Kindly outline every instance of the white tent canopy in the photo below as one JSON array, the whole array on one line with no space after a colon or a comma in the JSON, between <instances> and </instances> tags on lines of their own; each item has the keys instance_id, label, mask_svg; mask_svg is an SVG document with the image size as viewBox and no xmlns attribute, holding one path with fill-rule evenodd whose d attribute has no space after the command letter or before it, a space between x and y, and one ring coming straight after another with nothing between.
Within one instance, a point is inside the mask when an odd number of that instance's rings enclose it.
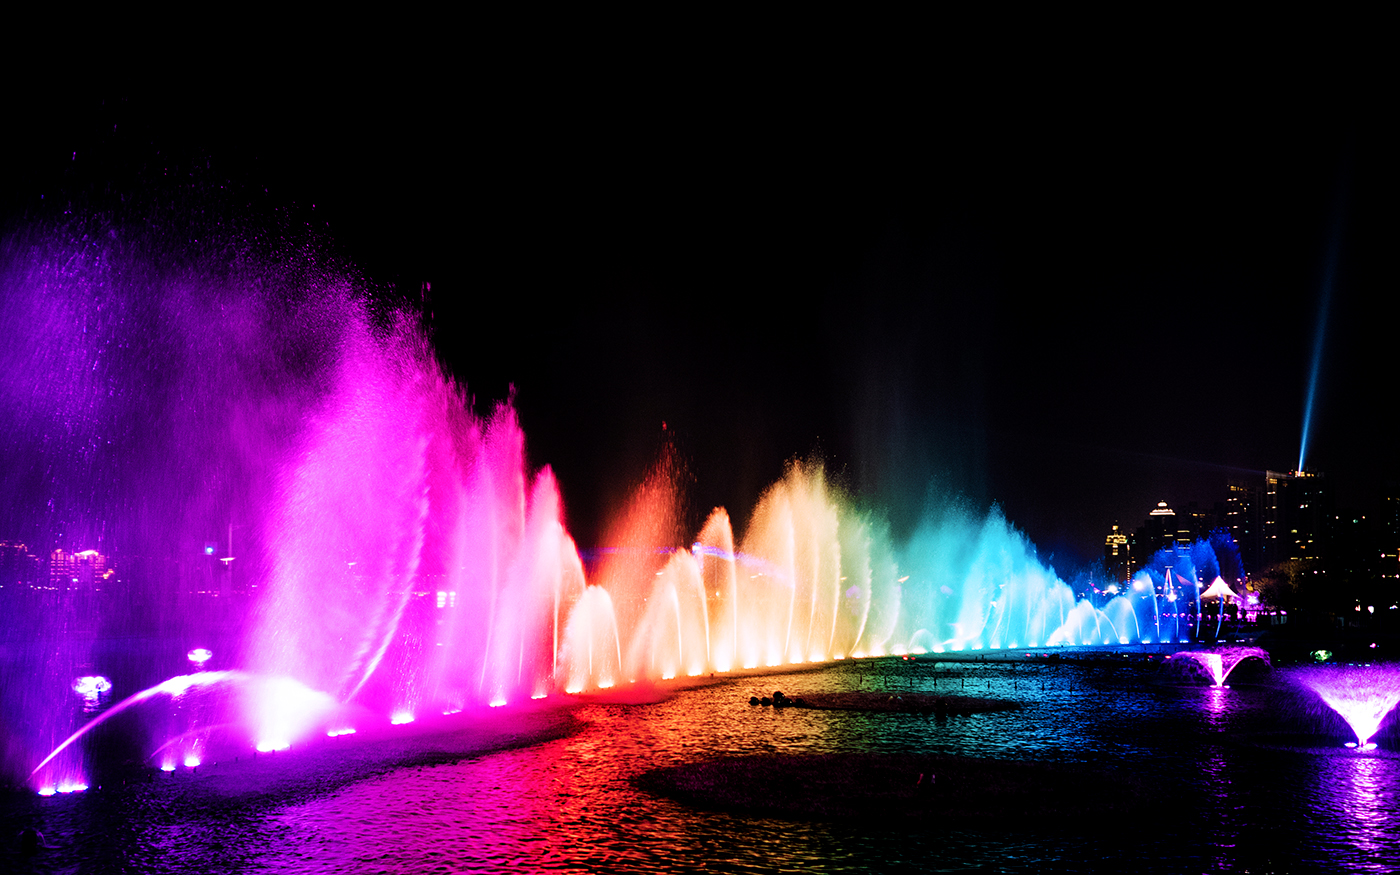
<instances>
[{"instance_id":1,"label":"white tent canopy","mask_svg":"<svg viewBox=\"0 0 1400 875\"><path fill-rule=\"evenodd\" d=\"M1231 599L1238 598L1237 594L1229 587L1221 577L1217 576L1211 586L1200 595L1200 599L1215 598L1226 598Z\"/></svg>"}]
</instances>

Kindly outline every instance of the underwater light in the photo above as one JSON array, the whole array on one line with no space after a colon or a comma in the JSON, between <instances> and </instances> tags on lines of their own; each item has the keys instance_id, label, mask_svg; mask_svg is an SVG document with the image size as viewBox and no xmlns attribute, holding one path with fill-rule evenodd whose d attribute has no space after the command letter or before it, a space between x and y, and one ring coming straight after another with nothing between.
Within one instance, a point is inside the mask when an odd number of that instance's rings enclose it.
<instances>
[{"instance_id":1,"label":"underwater light","mask_svg":"<svg viewBox=\"0 0 1400 875\"><path fill-rule=\"evenodd\" d=\"M76 679L73 688L75 692L82 696L93 696L106 693L112 689L112 684L103 676L84 676Z\"/></svg>"}]
</instances>

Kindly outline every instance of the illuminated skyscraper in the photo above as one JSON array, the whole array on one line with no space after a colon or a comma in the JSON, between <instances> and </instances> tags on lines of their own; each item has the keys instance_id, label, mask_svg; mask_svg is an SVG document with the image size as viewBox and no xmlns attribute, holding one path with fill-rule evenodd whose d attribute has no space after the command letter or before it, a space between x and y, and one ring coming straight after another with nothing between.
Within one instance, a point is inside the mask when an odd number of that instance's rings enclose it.
<instances>
[{"instance_id":1,"label":"illuminated skyscraper","mask_svg":"<svg viewBox=\"0 0 1400 875\"><path fill-rule=\"evenodd\" d=\"M1241 479L1231 479L1227 481L1228 495L1225 504L1225 524L1238 547L1247 572L1258 573L1264 565L1263 509L1261 489L1258 482Z\"/></svg>"},{"instance_id":2,"label":"illuminated skyscraper","mask_svg":"<svg viewBox=\"0 0 1400 875\"><path fill-rule=\"evenodd\" d=\"M108 566L108 559L96 550L89 550L77 552L69 552L56 548L49 556L49 572L50 586L59 590L73 589L92 590L99 587L101 582L111 576L112 571Z\"/></svg>"},{"instance_id":3,"label":"illuminated skyscraper","mask_svg":"<svg viewBox=\"0 0 1400 875\"><path fill-rule=\"evenodd\" d=\"M1266 476L1264 514L1264 559L1267 564L1292 560L1325 560L1330 537L1331 497L1326 488L1326 481L1322 472L1304 471L1281 472L1267 471Z\"/></svg>"},{"instance_id":4,"label":"illuminated skyscraper","mask_svg":"<svg viewBox=\"0 0 1400 875\"><path fill-rule=\"evenodd\" d=\"M1176 514L1163 499L1149 513L1148 518L1139 530L1138 543L1142 549L1145 558L1155 554L1158 550L1175 547L1178 542L1178 527Z\"/></svg>"},{"instance_id":5,"label":"illuminated skyscraper","mask_svg":"<svg viewBox=\"0 0 1400 875\"><path fill-rule=\"evenodd\" d=\"M1131 580L1135 569L1131 552L1131 545L1129 539L1115 522L1106 540L1104 558L1104 570L1109 579L1118 583L1126 583Z\"/></svg>"}]
</instances>

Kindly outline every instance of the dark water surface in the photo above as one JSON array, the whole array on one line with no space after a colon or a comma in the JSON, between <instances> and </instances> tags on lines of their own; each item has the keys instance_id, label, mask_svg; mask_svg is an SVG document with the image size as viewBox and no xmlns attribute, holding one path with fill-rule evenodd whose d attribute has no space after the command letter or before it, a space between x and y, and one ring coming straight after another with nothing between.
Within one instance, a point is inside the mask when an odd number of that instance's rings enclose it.
<instances>
[{"instance_id":1,"label":"dark water surface","mask_svg":"<svg viewBox=\"0 0 1400 875\"><path fill-rule=\"evenodd\" d=\"M1382 730L1381 750L1359 753L1341 748L1341 726L1279 669L1256 683L1216 689L1169 684L1143 664L956 664L886 660L704 686L649 704L590 704L574 711L582 725L540 743L447 762L406 755L398 761L420 764L387 768L383 760L342 758L333 750L304 754L293 775L262 789L248 776L214 794L215 777L198 775L71 797L11 799L2 828L37 825L50 847L23 858L8 844L0 868L39 872L593 872L1030 872L1063 871L1190 872L1393 872L1400 868L1400 766L1393 723ZM629 779L650 769L721 755L904 751L1047 762L1148 778L1172 804L1129 823L1086 809L1077 832L1008 820L1001 827L950 829L937 824L802 823L699 811L634 788ZM944 720L916 715L753 708L747 697L775 688L791 696L852 690L941 692L1014 699L1025 708Z\"/></svg>"}]
</instances>

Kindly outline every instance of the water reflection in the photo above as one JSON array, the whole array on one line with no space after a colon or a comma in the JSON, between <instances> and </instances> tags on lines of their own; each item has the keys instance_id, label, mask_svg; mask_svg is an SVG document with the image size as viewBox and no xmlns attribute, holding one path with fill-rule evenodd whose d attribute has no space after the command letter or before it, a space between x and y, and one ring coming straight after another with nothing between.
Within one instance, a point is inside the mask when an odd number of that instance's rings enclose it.
<instances>
[{"instance_id":1,"label":"water reflection","mask_svg":"<svg viewBox=\"0 0 1400 875\"><path fill-rule=\"evenodd\" d=\"M1208 716L1210 724L1216 728L1221 727L1229 705L1229 692L1227 688L1221 687L1210 687L1205 690L1205 712Z\"/></svg>"},{"instance_id":2,"label":"water reflection","mask_svg":"<svg viewBox=\"0 0 1400 875\"><path fill-rule=\"evenodd\" d=\"M229 812L179 811L160 785L141 798L113 797L101 820L73 823L72 834L101 834L122 818L135 821L131 842L107 851L111 870L191 872L217 863L230 872L632 872L773 871L886 872L971 869L1035 873L1058 869L1122 870L1140 873L1194 871L1395 871L1400 865L1400 758L1384 753L1332 752L1254 742L1306 726L1296 692L1285 683L1217 689L1168 685L1138 666L944 664L895 661L873 670L868 662L688 690L664 701L638 705L595 704L577 709L584 728L572 735L531 747L476 756L451 765L403 769L270 810L249 803ZM787 822L692 809L635 789L629 779L652 768L719 756L845 752L914 752L1046 761L1107 771L1150 783L1166 802L1160 815L1122 823L1085 810L1082 833L1047 833L1014 821L994 828ZM792 697L859 689L894 696L923 692L1015 699L1023 708L962 718L752 707L747 699L777 689ZM69 869L87 871L93 859L65 851Z\"/></svg>"},{"instance_id":3,"label":"water reflection","mask_svg":"<svg viewBox=\"0 0 1400 875\"><path fill-rule=\"evenodd\" d=\"M1388 835L1400 825L1393 794L1394 761L1352 759L1312 768L1320 783L1346 788L1345 800L1286 787L1292 771L1275 761L1282 755L1235 743L1235 736L1261 719L1276 691L1160 687L1132 674L1065 668L905 665L888 675L848 666L690 691L662 703L642 706L592 706L579 712L588 728L574 736L537 747L495 754L455 765L403 772L282 813L278 825L286 831L260 865L268 871L322 872L356 867L410 873L429 863L450 861L454 871L502 871L515 865L539 871L773 871L783 868L860 872L991 866L1001 871L1043 871L1047 865L1101 865L1113 860L1138 872L1172 872L1207 859L1220 871L1290 860L1324 862L1359 853L1396 863L1400 853ZM1077 762L1148 776L1183 801L1182 815L1148 823L1099 825L1080 836L973 830L908 832L836 823L793 823L692 810L634 789L628 779L650 768L715 756L846 751L900 751ZM935 691L1016 698L1024 710L941 720L916 715L761 709L745 705L751 694L770 694L776 688L793 697L848 688L892 694ZM1315 817L1311 831L1297 830L1298 805L1327 807L1344 800L1347 815ZM1345 784L1320 776L1347 767Z\"/></svg>"},{"instance_id":4,"label":"water reflection","mask_svg":"<svg viewBox=\"0 0 1400 875\"><path fill-rule=\"evenodd\" d=\"M1202 788L1201 799L1205 800L1204 811L1208 812L1207 823L1207 839L1217 871L1228 869L1237 848L1237 837L1248 827L1238 816L1239 807L1234 800L1232 775L1224 751L1219 745L1211 744L1206 748L1201 768ZM1212 688L1206 699L1206 714L1218 717L1223 708L1213 707L1219 705L1218 688Z\"/></svg>"},{"instance_id":5,"label":"water reflection","mask_svg":"<svg viewBox=\"0 0 1400 875\"><path fill-rule=\"evenodd\" d=\"M1395 831L1398 813L1395 760L1373 755L1360 755L1330 757L1329 769L1323 773L1323 797L1338 806L1339 833L1360 855L1358 862L1369 860L1394 860L1400 852L1400 835ZM1377 862L1364 867L1371 871L1394 871L1393 864L1381 865Z\"/></svg>"}]
</instances>

